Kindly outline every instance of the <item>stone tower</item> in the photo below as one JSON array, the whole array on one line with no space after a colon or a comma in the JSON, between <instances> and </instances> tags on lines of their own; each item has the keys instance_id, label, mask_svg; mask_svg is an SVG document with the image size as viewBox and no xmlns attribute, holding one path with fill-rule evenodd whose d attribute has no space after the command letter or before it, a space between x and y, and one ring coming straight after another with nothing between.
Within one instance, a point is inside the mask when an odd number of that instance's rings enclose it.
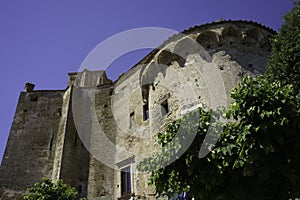
<instances>
[{"instance_id":1,"label":"stone tower","mask_svg":"<svg viewBox=\"0 0 300 200\"><path fill-rule=\"evenodd\" d=\"M62 179L77 189L81 198L86 196L90 199L129 199L134 192L136 199L155 199L155 192L147 184L147 178L149 174L136 173L136 166L143 158L148 156L157 149L155 133L163 129L166 123L198 107L213 108L220 102L223 106L229 105L231 101L229 93L245 75L257 76L264 73L267 58L271 48L269 40L276 33L272 30L255 22L241 21L222 21L191 28L169 38L161 45L150 53L137 64L113 82L106 77L105 71L93 71L85 70L77 73L69 73L69 82L67 88L62 90L34 90L34 85L26 82L25 91L20 93L19 99L9 137L0 170L0 200L21 199L26 189L45 177L55 180Z\"/></svg>"}]
</instances>

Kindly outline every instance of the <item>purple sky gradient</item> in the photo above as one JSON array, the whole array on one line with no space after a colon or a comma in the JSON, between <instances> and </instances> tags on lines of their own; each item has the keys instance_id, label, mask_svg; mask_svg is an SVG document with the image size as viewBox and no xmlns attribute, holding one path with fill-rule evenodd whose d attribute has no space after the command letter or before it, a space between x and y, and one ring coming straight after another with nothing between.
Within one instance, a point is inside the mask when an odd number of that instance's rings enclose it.
<instances>
[{"instance_id":1,"label":"purple sky gradient","mask_svg":"<svg viewBox=\"0 0 300 200\"><path fill-rule=\"evenodd\" d=\"M0 2L0 64L2 77L0 83L3 87L0 108L0 162L2 157L13 118L19 94L24 88L26 82L36 83L36 89L65 89L67 85L67 73L77 71L84 59L92 49L102 41L115 34L130 29L142 27L163 27L181 31L195 25L199 25L221 19L237 19L257 21L276 30L281 26L284 13L291 9L293 5L292 0L254 0L250 1L240 0L195 0L185 1L163 0L152 0L148 1L138 0L119 1L113 0L108 1L94 0L85 1L81 0L44 1L32 0L9 0ZM115 79L121 71L125 71L143 57L147 51L139 50L121 57L111 66L109 77Z\"/></svg>"}]
</instances>

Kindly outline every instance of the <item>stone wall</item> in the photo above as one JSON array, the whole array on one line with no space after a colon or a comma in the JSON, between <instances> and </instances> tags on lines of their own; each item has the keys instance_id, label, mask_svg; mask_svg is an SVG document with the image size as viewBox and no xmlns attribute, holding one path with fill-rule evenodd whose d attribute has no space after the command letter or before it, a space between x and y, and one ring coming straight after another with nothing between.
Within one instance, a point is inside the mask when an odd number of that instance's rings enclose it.
<instances>
[{"instance_id":1,"label":"stone wall","mask_svg":"<svg viewBox=\"0 0 300 200\"><path fill-rule=\"evenodd\" d=\"M0 181L2 190L2 198L0 193L0 199L6 200L6 196L11 198L8 199L18 199L14 193L20 193L24 192L26 188L31 186L45 177L51 178L53 169L54 152L55 152L57 140L57 134L60 122L64 91L34 91L30 92L21 92L7 144L0 170Z\"/></svg>"},{"instance_id":2,"label":"stone wall","mask_svg":"<svg viewBox=\"0 0 300 200\"><path fill-rule=\"evenodd\" d=\"M269 41L274 32L255 23L233 22L222 22L200 27L195 27L169 39L157 49L152 52L115 82L114 93L112 100L113 115L118 127L116 137L116 146L125 151L116 153L116 164L133 156L134 160L130 165L133 172L132 179L132 191L138 198L154 199L154 191L146 184L148 175L135 172L136 165L144 158L159 150L156 140L155 134L163 129L167 123L198 107L203 107L204 109L215 108L219 106L228 106L232 101L229 96L232 89L237 86L244 75L257 76L264 73L268 54L271 48ZM120 172L116 171L114 181L120 183ZM121 196L120 189L115 188L115 197ZM147 119L145 119L145 106L149 109Z\"/></svg>"},{"instance_id":3,"label":"stone wall","mask_svg":"<svg viewBox=\"0 0 300 200\"><path fill-rule=\"evenodd\" d=\"M73 85L69 89L70 96L68 104L64 107L68 109L66 111L67 119L65 123L66 124L62 133L64 137L62 149L62 153L60 169L59 178L60 179L64 180L64 182L69 184L77 189L79 197L86 197L87 193L89 168L89 153L84 146L77 132L74 122L72 108L72 93Z\"/></svg>"},{"instance_id":4,"label":"stone wall","mask_svg":"<svg viewBox=\"0 0 300 200\"><path fill-rule=\"evenodd\" d=\"M232 103L229 94L245 75L257 76L264 73L267 59L270 49L269 39L276 33L272 30L256 23L240 21L225 21L195 27L184 31L180 34L171 37L113 83L106 76L103 70L92 72L88 70L78 73L69 73L69 82L67 90L55 91L33 91L33 84L27 84L26 92L21 93L0 171L1 194L0 199L21 199L21 195L26 188L41 180L42 177L48 177L54 180L62 179L72 186L76 187L82 197L87 195L89 199L117 199L131 194L122 195L121 177L125 169L131 171L130 180L131 187L130 192L135 194L137 199L155 199L155 191L146 183L150 173L140 173L136 171L136 166L143 158L148 157L161 149L156 140L156 133L163 130L167 123L198 107L206 109L215 108L220 105L225 107Z\"/></svg>"}]
</instances>

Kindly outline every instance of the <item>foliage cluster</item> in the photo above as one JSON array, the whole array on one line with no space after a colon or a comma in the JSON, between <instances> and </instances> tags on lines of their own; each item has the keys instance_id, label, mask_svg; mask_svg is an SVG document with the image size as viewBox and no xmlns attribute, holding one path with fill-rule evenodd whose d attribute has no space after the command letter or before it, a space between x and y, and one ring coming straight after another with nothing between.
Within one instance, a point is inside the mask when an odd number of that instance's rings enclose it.
<instances>
[{"instance_id":1,"label":"foliage cluster","mask_svg":"<svg viewBox=\"0 0 300 200\"><path fill-rule=\"evenodd\" d=\"M75 200L78 194L75 188L72 187L67 184L63 183L63 181L59 180L55 183L53 183L50 179L44 178L42 182L40 182L36 183L33 187L29 188L28 187L29 194L28 194L24 196L24 200ZM83 200L88 200L86 199L80 199Z\"/></svg>"},{"instance_id":2,"label":"foliage cluster","mask_svg":"<svg viewBox=\"0 0 300 200\"><path fill-rule=\"evenodd\" d=\"M269 83L266 79L246 77L240 85L232 92L231 96L235 101L226 113L227 119L236 119L225 122L223 130L219 135L218 143L208 156L204 158L199 158L199 151L209 126L214 126L211 122L211 113L200 109L200 115L194 139L187 151L174 162L163 168L164 163L169 161L166 153L174 151L174 146L167 146L176 135L179 129L181 120L175 121L169 124L165 132L158 134L158 139L162 146L167 147L165 151L143 161L139 165L139 170L152 172L149 183L154 185L158 193L178 191L183 192L188 191L197 199L267 199L295 197L300 195L300 174L298 170L300 166L300 158L298 154L300 150L299 141L300 127L299 123L300 117L300 94L294 96L295 90L292 85L282 86L280 82ZM180 147L185 143L179 142Z\"/></svg>"},{"instance_id":3,"label":"foliage cluster","mask_svg":"<svg viewBox=\"0 0 300 200\"><path fill-rule=\"evenodd\" d=\"M300 88L300 35L300 1L298 1L289 13L284 16L284 23L280 29L278 34L272 42L272 50L269 57L266 74L271 80L278 80L284 84L291 84L295 85L299 90Z\"/></svg>"}]
</instances>

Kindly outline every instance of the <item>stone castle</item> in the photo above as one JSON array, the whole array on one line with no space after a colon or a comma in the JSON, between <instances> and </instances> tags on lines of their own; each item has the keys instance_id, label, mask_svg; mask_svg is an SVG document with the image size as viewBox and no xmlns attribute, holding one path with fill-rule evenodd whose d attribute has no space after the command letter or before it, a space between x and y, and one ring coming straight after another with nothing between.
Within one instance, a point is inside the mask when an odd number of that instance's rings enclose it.
<instances>
[{"instance_id":1,"label":"stone castle","mask_svg":"<svg viewBox=\"0 0 300 200\"><path fill-rule=\"evenodd\" d=\"M155 49L129 70L113 82L107 78L105 71L93 71L85 70L81 72L69 73L69 80L67 88L62 90L34 90L34 84L27 83L24 90L20 94L14 118L0 170L0 200L21 199L26 189L45 177L55 180L61 179L77 189L80 197L87 197L91 200L97 199L129 199L133 193L136 199L157 199L155 192L147 183L148 173L137 173L136 166L143 158L149 156L153 152L159 150L156 140L156 133L163 129L166 123L198 107L211 108L218 104L229 105L231 101L229 95L231 91L245 75L257 76L264 73L267 59L270 51L270 38L274 37L275 31L255 22L243 21L220 21L191 28L169 38L162 45Z\"/></svg>"}]
</instances>

